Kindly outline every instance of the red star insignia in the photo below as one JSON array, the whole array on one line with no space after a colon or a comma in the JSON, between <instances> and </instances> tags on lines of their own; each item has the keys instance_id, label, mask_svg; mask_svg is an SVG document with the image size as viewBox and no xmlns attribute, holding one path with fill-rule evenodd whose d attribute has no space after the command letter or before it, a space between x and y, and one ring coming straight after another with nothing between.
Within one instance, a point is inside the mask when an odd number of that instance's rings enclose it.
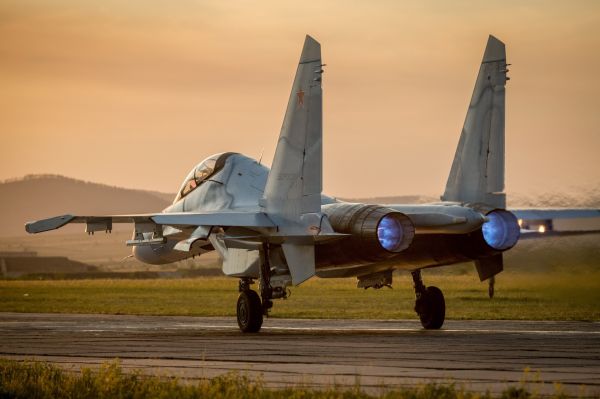
<instances>
[{"instance_id":1,"label":"red star insignia","mask_svg":"<svg viewBox=\"0 0 600 399\"><path fill-rule=\"evenodd\" d=\"M297 95L297 103L298 107L303 107L304 103L304 91L300 88L298 92L296 93Z\"/></svg>"}]
</instances>

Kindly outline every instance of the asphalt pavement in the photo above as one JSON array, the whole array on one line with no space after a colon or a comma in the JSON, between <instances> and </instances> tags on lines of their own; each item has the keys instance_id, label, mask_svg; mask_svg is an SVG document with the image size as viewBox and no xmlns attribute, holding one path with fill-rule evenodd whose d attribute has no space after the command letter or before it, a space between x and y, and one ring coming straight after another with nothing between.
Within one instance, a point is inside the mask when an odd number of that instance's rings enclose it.
<instances>
[{"instance_id":1,"label":"asphalt pavement","mask_svg":"<svg viewBox=\"0 0 600 399\"><path fill-rule=\"evenodd\" d=\"M235 370L252 377L260 377L269 387L295 386L322 387L334 384L352 386L358 383L365 389L376 392L394 387L434 382L453 382L468 389L499 392L510 385L517 386L524 383L531 389L543 394L555 391L554 383L560 383L566 392L577 395L600 395L600 322L515 321L446 321L442 330L424 331L417 320L341 320L267 319L259 334L241 334L234 318L106 315L0 313L0 358L48 360L70 370L96 366L118 357L126 370L136 369L143 373L173 376L189 380L208 378Z\"/></svg>"}]
</instances>

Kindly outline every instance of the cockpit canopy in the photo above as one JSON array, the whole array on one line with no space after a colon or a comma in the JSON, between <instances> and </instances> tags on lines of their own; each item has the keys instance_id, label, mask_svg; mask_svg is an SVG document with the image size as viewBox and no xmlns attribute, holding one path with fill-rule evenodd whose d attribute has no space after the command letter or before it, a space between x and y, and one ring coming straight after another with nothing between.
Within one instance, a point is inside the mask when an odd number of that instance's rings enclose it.
<instances>
[{"instance_id":1,"label":"cockpit canopy","mask_svg":"<svg viewBox=\"0 0 600 399\"><path fill-rule=\"evenodd\" d=\"M176 197L174 202L177 202L198 187L205 181L218 172L224 167L227 159L231 156L238 154L233 152L216 154L208 158L203 161L190 171Z\"/></svg>"}]
</instances>

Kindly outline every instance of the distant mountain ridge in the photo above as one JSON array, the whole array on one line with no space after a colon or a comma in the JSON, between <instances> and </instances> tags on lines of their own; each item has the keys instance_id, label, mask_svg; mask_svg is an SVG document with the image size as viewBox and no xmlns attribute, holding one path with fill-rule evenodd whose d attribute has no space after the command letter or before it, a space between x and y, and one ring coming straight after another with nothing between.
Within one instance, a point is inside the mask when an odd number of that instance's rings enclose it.
<instances>
[{"instance_id":1,"label":"distant mountain ridge","mask_svg":"<svg viewBox=\"0 0 600 399\"><path fill-rule=\"evenodd\" d=\"M160 199L171 203L175 197L175 193L166 193L152 190L134 189L110 185L109 184L99 183L73 178L57 174L29 174L19 178L11 178L3 180L0 180L0 186L4 184L27 181L27 180L54 179L74 182L79 183L91 184L96 186L100 186L111 189L117 189L140 192L151 194L156 196Z\"/></svg>"},{"instance_id":2,"label":"distant mountain ridge","mask_svg":"<svg viewBox=\"0 0 600 399\"><path fill-rule=\"evenodd\" d=\"M24 224L29 221L65 214L91 215L159 212L171 204L175 194L154 191L130 189L84 181L59 175L39 174L41 175L28 175L22 178L0 181L0 219L2 223L0 230L0 236L25 236ZM532 196L508 193L508 207L567 207L600 208L600 188L589 190L582 190L566 194L547 194ZM347 201L380 204L414 204L436 202L440 201L437 197L418 195L402 195L365 198L343 199ZM83 225L65 227L61 232L83 231Z\"/></svg>"},{"instance_id":3,"label":"distant mountain ridge","mask_svg":"<svg viewBox=\"0 0 600 399\"><path fill-rule=\"evenodd\" d=\"M57 175L28 175L23 178L6 180L0 183L0 219L2 223L0 230L0 236L14 236L26 234L23 225L28 221L64 214L81 214L79 215L138 213L145 213L158 212L170 205L175 195L152 191L130 189L89 182ZM83 226L67 226L65 232L81 231Z\"/></svg>"}]
</instances>

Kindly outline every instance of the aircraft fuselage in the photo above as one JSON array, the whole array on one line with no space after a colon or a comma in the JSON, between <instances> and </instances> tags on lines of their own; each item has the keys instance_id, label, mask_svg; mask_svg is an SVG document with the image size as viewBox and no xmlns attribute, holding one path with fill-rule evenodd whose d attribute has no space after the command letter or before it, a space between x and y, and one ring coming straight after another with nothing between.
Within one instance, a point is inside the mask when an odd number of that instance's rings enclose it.
<instances>
[{"instance_id":1,"label":"aircraft fuselage","mask_svg":"<svg viewBox=\"0 0 600 399\"><path fill-rule=\"evenodd\" d=\"M414 270L468 261L497 253L485 245L480 228L486 219L484 214L470 206L465 206L455 203L440 203L421 205L380 205L384 208L401 212L407 216L414 226L415 235L407 249L395 254L383 254L383 258L369 259L350 256L342 241L327 242L316 246L315 256L317 275L325 278L361 276L392 269ZM180 194L185 188L187 177L174 203L162 212L168 213L177 212L199 212L220 210L241 211L260 211L260 205L269 171L267 167L244 155L229 153L217 171L185 195ZM175 249L176 244L184 237L188 237L191 233L167 227L164 231L166 242L158 245L134 247L133 253L140 261L153 264L163 264L178 261L216 249L223 255L222 251L208 240L199 240L191 251L187 252ZM258 265L250 265L246 268L231 275L237 276L258 277ZM323 194L322 199L323 211L327 215L328 209L344 203ZM276 254L272 262L277 270L284 274L286 270L284 257ZM203 161L191 173L202 168ZM218 155L207 159L219 159Z\"/></svg>"}]
</instances>

